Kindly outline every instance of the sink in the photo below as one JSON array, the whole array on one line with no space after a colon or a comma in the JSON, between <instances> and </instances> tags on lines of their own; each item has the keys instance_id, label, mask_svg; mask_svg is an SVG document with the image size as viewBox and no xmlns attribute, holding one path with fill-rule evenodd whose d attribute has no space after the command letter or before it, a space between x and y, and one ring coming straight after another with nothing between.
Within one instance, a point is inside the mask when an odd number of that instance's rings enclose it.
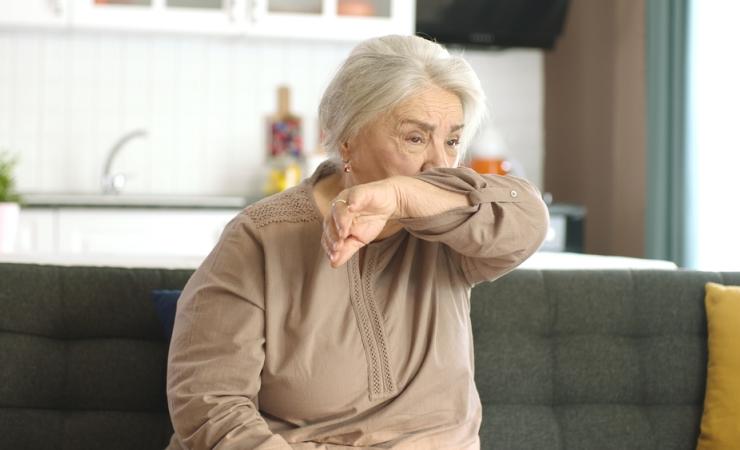
<instances>
[{"instance_id":1,"label":"sink","mask_svg":"<svg viewBox=\"0 0 740 450\"><path fill-rule=\"evenodd\" d=\"M178 194L110 194L88 193L26 193L21 195L24 207L133 207L156 208L242 208L260 198L256 196L213 196Z\"/></svg>"}]
</instances>

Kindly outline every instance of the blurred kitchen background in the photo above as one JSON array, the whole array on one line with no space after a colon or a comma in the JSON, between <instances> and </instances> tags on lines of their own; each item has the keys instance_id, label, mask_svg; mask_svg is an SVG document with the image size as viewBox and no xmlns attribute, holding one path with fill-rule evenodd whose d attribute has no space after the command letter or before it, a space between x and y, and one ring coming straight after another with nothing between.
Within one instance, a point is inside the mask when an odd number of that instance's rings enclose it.
<instances>
[{"instance_id":1,"label":"blurred kitchen background","mask_svg":"<svg viewBox=\"0 0 740 450\"><path fill-rule=\"evenodd\" d=\"M471 157L492 170L522 176L537 184L551 205L552 229L539 257L542 264L567 267L568 259L543 259L545 253L608 255L613 261L639 265L729 268L736 258L697 257L689 245L677 252L652 243L661 224L649 215L651 201L646 65L651 19L649 1L529 0L106 0L0 0L0 149L18 157L13 176L21 201L18 228L0 258L19 261L186 266L196 266L213 246L225 223L246 205L268 194L271 177L284 168L267 150L271 136L267 123L279 116L278 87L289 88L289 114L301 121L301 179L325 156L320 148L316 109L324 88L352 47L363 38L391 33L418 34L437 39L468 60L480 77L489 100L490 118L471 147ZM698 242L698 236L681 236L684 241Z\"/></svg>"},{"instance_id":2,"label":"blurred kitchen background","mask_svg":"<svg viewBox=\"0 0 740 450\"><path fill-rule=\"evenodd\" d=\"M256 180L265 154L265 119L276 111L276 90L279 85L291 86L291 111L303 119L305 150L310 153L318 148L317 108L322 92L335 70L353 47L353 43L274 38L229 38L206 36L125 33L108 31L73 32L21 31L0 34L0 60L4 64L0 77L0 132L5 147L23 152L18 171L18 186L21 191L48 192L70 191L93 192L100 188L100 172L108 151L118 139L131 130L144 129L148 134L130 142L116 160L116 170L130 173L125 193L170 193L216 195L254 194L261 189ZM484 81L496 122L503 128L535 182L542 184L542 53L531 49L505 52L467 51L466 57Z\"/></svg>"}]
</instances>

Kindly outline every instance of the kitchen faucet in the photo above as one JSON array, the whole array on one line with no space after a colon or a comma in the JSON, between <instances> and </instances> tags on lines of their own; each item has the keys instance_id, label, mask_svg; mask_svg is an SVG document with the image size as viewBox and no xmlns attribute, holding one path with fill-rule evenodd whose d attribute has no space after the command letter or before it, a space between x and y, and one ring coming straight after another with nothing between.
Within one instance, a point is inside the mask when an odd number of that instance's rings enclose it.
<instances>
[{"instance_id":1,"label":"kitchen faucet","mask_svg":"<svg viewBox=\"0 0 740 450\"><path fill-rule=\"evenodd\" d=\"M126 176L122 173L118 173L111 175L110 172L114 159L123 147L130 141L138 137L143 137L148 134L146 130L142 129L137 129L123 135L110 149L103 170L101 182L104 194L118 194L125 185L126 181Z\"/></svg>"}]
</instances>

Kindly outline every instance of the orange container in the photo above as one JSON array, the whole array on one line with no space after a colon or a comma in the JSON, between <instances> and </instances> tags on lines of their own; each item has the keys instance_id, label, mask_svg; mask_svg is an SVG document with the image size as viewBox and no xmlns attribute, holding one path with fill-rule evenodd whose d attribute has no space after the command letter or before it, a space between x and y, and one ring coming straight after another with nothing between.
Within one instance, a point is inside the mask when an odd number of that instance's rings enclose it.
<instances>
[{"instance_id":1,"label":"orange container","mask_svg":"<svg viewBox=\"0 0 740 450\"><path fill-rule=\"evenodd\" d=\"M483 174L489 174L506 175L510 173L511 169L511 163L507 160L499 158L473 158L471 161L471 168L477 172Z\"/></svg>"}]
</instances>

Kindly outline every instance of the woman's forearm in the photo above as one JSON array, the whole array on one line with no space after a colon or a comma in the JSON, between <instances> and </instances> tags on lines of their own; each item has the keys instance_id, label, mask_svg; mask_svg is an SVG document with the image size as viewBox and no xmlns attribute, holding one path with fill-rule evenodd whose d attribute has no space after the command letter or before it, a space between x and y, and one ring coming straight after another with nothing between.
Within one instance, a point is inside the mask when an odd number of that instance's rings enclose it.
<instances>
[{"instance_id":1,"label":"woman's forearm","mask_svg":"<svg viewBox=\"0 0 740 450\"><path fill-rule=\"evenodd\" d=\"M399 219L399 223L410 233L419 239L443 243L455 254L466 280L471 286L480 281L494 279L513 269L537 250L543 241L549 228L549 212L539 191L530 181L514 176L486 175L478 174L468 169L441 169L415 175L414 179L467 198L471 207L458 208L439 216ZM403 201L422 208L422 212L430 212L448 207L453 203L438 201ZM417 191L403 190L412 193Z\"/></svg>"},{"instance_id":2,"label":"woman's forearm","mask_svg":"<svg viewBox=\"0 0 740 450\"><path fill-rule=\"evenodd\" d=\"M413 177L403 176L397 176L387 179L392 184L396 190L398 201L398 207L395 218L415 218L432 216L454 209L472 205L466 194L449 191Z\"/></svg>"}]
</instances>

